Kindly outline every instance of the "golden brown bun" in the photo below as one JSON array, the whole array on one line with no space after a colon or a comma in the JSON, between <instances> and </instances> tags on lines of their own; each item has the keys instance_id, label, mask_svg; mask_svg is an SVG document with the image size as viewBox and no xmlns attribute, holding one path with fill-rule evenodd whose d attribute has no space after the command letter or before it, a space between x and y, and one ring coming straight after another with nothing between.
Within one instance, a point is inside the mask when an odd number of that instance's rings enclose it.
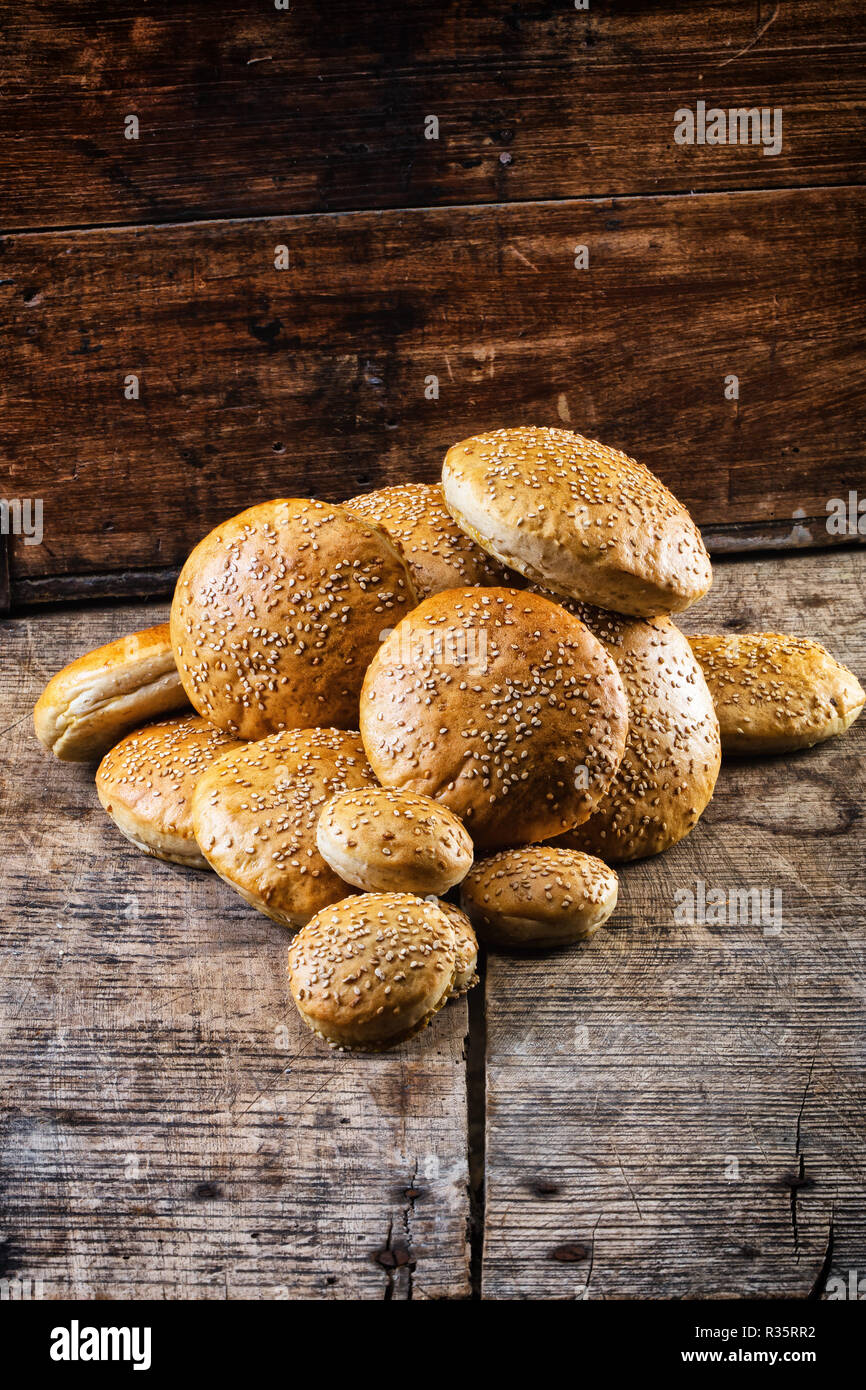
<instances>
[{"instance_id":1,"label":"golden brown bun","mask_svg":"<svg viewBox=\"0 0 866 1390\"><path fill-rule=\"evenodd\" d=\"M303 1020L330 1045L347 1050L381 1051L402 1042L421 1030L449 997L456 969L454 934L448 919L435 904L406 893L356 895L320 911L294 939L289 949L289 972L292 995Z\"/></svg>"},{"instance_id":2,"label":"golden brown bun","mask_svg":"<svg viewBox=\"0 0 866 1390\"><path fill-rule=\"evenodd\" d=\"M257 909L278 923L294 928L304 925L317 911L353 892L323 861L316 847L316 825L324 803L343 791L375 783L358 733L334 729L288 730L236 749L215 762L198 782L193 798L193 826L202 853L217 873Z\"/></svg>"},{"instance_id":3,"label":"golden brown bun","mask_svg":"<svg viewBox=\"0 0 866 1390\"><path fill-rule=\"evenodd\" d=\"M452 998L461 996L478 983L477 965L478 953L478 941L470 919L463 911L451 903L443 900L437 904L451 924L454 932L455 943L456 971L450 994Z\"/></svg>"},{"instance_id":4,"label":"golden brown bun","mask_svg":"<svg viewBox=\"0 0 866 1390\"><path fill-rule=\"evenodd\" d=\"M776 633L697 635L689 639L706 678L719 719L723 752L729 754L746 755L792 751L807 747L845 731L862 711L866 696L857 678L815 641Z\"/></svg>"},{"instance_id":5,"label":"golden brown bun","mask_svg":"<svg viewBox=\"0 0 866 1390\"><path fill-rule=\"evenodd\" d=\"M63 761L89 761L99 758L130 730L162 715L189 705L174 661L168 623L136 632L91 651L64 668L48 682L34 709L34 728L41 743Z\"/></svg>"},{"instance_id":6,"label":"golden brown bun","mask_svg":"<svg viewBox=\"0 0 866 1390\"><path fill-rule=\"evenodd\" d=\"M404 891L424 896L444 894L464 877L473 861L472 839L458 818L447 808L425 796L407 791L375 787L345 792L326 805L319 820L316 833L318 851L341 879L365 891L380 892Z\"/></svg>"},{"instance_id":7,"label":"golden brown bun","mask_svg":"<svg viewBox=\"0 0 866 1390\"><path fill-rule=\"evenodd\" d=\"M612 863L655 855L671 847L692 830L713 794L722 758L718 723L708 688L686 638L669 618L631 619L563 599L563 603L584 620L616 663L625 689L630 715L625 751L616 776L595 813L584 823L555 842L599 856Z\"/></svg>"},{"instance_id":8,"label":"golden brown bun","mask_svg":"<svg viewBox=\"0 0 866 1390\"><path fill-rule=\"evenodd\" d=\"M382 527L401 551L407 563L419 600L452 587L515 584L516 577L491 558L457 526L446 506L441 484L411 483L386 487L353 498L344 504L350 510Z\"/></svg>"},{"instance_id":9,"label":"golden brown bun","mask_svg":"<svg viewBox=\"0 0 866 1390\"><path fill-rule=\"evenodd\" d=\"M448 450L442 471L446 504L460 527L490 553L540 586L623 613L645 616L681 611L708 591L711 583L711 565L699 531L686 510L651 472L621 452L563 429L526 427L500 430L465 440Z\"/></svg>"},{"instance_id":10,"label":"golden brown bun","mask_svg":"<svg viewBox=\"0 0 866 1390\"><path fill-rule=\"evenodd\" d=\"M224 753L238 746L237 741L195 715L189 715L149 725L127 736L104 757L96 773L97 794L105 810L125 836L140 849L159 858L194 867L208 868L194 836L191 806L193 790L200 776Z\"/></svg>"},{"instance_id":11,"label":"golden brown bun","mask_svg":"<svg viewBox=\"0 0 866 1390\"><path fill-rule=\"evenodd\" d=\"M477 846L490 847L544 839L580 823L590 815L611 782L623 752L627 727L627 706L618 672L602 647L583 624L558 605L538 595L505 588L454 589L429 598L402 621L376 654L367 672L361 697L361 731L370 764L383 785L401 787L434 797L461 817Z\"/></svg>"},{"instance_id":12,"label":"golden brown bun","mask_svg":"<svg viewBox=\"0 0 866 1390\"><path fill-rule=\"evenodd\" d=\"M476 928L479 938L490 945L512 948L539 948L561 945L589 937L608 919L617 904L618 882L616 873L600 860L574 850L544 846L533 846L501 852L475 865L461 886L461 903Z\"/></svg>"},{"instance_id":13,"label":"golden brown bun","mask_svg":"<svg viewBox=\"0 0 866 1390\"><path fill-rule=\"evenodd\" d=\"M171 634L181 678L194 708L212 723L245 739L256 739L285 728L357 726L358 698L365 670L384 632L415 605L415 593L404 561L385 533L342 508L307 499L280 499L252 507L215 529L191 552L178 580L171 612Z\"/></svg>"}]
</instances>

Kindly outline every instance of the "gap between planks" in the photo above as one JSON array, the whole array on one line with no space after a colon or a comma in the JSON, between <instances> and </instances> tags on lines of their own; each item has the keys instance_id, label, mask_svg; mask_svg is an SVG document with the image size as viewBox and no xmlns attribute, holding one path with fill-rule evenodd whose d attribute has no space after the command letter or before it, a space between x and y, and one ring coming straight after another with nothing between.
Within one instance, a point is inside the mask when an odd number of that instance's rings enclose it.
<instances>
[{"instance_id":1,"label":"gap between planks","mask_svg":"<svg viewBox=\"0 0 866 1390\"><path fill-rule=\"evenodd\" d=\"M0 537L0 615L12 618L66 606L80 607L88 603L143 601L148 602L170 599L180 571L179 567L107 571L84 574L31 576L16 581L8 579L8 550L5 537ZM834 536L820 533L827 517L797 518L798 526L819 529L820 538L803 543L792 534L776 535L788 527L788 522L775 519L703 527L704 540L711 555L729 560L766 558L775 554L789 555L834 550L854 550L866 544L866 537ZM6 555L6 585L4 589L2 563Z\"/></svg>"},{"instance_id":2,"label":"gap between planks","mask_svg":"<svg viewBox=\"0 0 866 1390\"><path fill-rule=\"evenodd\" d=\"M233 226L254 222L317 221L373 215L378 219L416 214L483 211L502 212L512 209L555 206L571 203L590 203L594 204L662 201L668 199L726 198L730 196L747 196L764 197L789 193L835 192L866 187L866 182L845 181L838 183L797 184L760 187L731 187L701 190L685 188L660 192L638 191L631 193L576 194L535 199L516 199L505 201L476 201L445 204L410 204L384 208L372 205L332 211L290 210L277 213L250 212L241 216L213 214L206 217L175 217L164 220L69 224L61 226L41 226L0 228L0 238L46 236L179 228L215 225Z\"/></svg>"}]
</instances>

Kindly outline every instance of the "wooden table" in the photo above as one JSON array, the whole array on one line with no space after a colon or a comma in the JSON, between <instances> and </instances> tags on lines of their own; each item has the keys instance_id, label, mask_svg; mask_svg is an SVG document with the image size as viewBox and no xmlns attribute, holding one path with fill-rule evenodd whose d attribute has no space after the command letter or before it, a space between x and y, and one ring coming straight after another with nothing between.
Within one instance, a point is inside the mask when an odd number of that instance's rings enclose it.
<instances>
[{"instance_id":1,"label":"wooden table","mask_svg":"<svg viewBox=\"0 0 866 1390\"><path fill-rule=\"evenodd\" d=\"M625 869L619 912L591 944L559 953L490 956L483 986L443 1012L422 1036L388 1056L334 1055L301 1025L286 991L286 932L250 909L214 876L148 860L122 839L100 810L88 768L58 764L35 744L29 710L47 676L81 650L160 617L165 609L127 605L19 616L0 625L3 837L0 996L3 1062L1 1277L41 1280L45 1296L197 1298L659 1298L758 1294L820 1297L830 1278L866 1269L866 1155L863 1124L864 722L842 739L788 759L725 763L714 800L693 835L667 855ZM862 676L866 670L866 556L859 550L720 562L711 596L683 620L688 630L776 627L817 636ZM679 923L675 893L702 882L709 888L781 891L781 925Z\"/></svg>"}]
</instances>

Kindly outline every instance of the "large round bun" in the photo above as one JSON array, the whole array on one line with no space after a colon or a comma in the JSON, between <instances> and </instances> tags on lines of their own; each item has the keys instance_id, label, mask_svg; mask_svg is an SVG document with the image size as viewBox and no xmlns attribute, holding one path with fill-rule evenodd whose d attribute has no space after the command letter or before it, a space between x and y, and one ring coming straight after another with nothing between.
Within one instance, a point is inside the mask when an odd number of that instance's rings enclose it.
<instances>
[{"instance_id":1,"label":"large round bun","mask_svg":"<svg viewBox=\"0 0 866 1390\"><path fill-rule=\"evenodd\" d=\"M690 637L691 646L703 670L718 714L723 751L734 754L750 755L798 750L844 732L863 710L866 695L857 678L819 644L808 639L775 633L747 633Z\"/></svg>"},{"instance_id":2,"label":"large round bun","mask_svg":"<svg viewBox=\"0 0 866 1390\"><path fill-rule=\"evenodd\" d=\"M171 635L181 679L193 706L213 724L252 741L282 729L318 726L356 727L358 699L365 669L385 631L415 605L415 594L405 562L385 533L342 508L307 499L281 499L254 506L215 529L192 551L178 579L171 614Z\"/></svg>"},{"instance_id":3,"label":"large round bun","mask_svg":"<svg viewBox=\"0 0 866 1390\"><path fill-rule=\"evenodd\" d=\"M324 803L345 790L371 785L374 781L358 733L334 729L289 730L237 749L217 761L198 782L193 799L193 830L204 855L216 872L258 910L289 928L303 926L317 911L353 892L322 859L316 846L316 826Z\"/></svg>"},{"instance_id":4,"label":"large round bun","mask_svg":"<svg viewBox=\"0 0 866 1390\"><path fill-rule=\"evenodd\" d=\"M361 697L361 731L370 764L383 785L407 788L439 800L463 820L477 846L491 847L544 839L577 825L592 813L614 776L625 746L627 707L620 677L603 647L579 620L542 596L505 588L468 588L447 591L426 600L399 624L379 649L368 670Z\"/></svg>"},{"instance_id":5,"label":"large round bun","mask_svg":"<svg viewBox=\"0 0 866 1390\"><path fill-rule=\"evenodd\" d=\"M62 669L48 682L34 709L35 732L41 743L63 761L89 761L99 758L130 730L170 712L189 706L173 655L168 623L130 634L83 655Z\"/></svg>"},{"instance_id":6,"label":"large round bun","mask_svg":"<svg viewBox=\"0 0 866 1390\"><path fill-rule=\"evenodd\" d=\"M616 905L618 894L617 874L598 858L567 849L538 845L501 852L475 865L461 887L461 902L482 941L494 946L510 948L538 948L559 946L591 936L609 918Z\"/></svg>"},{"instance_id":7,"label":"large round bun","mask_svg":"<svg viewBox=\"0 0 866 1390\"><path fill-rule=\"evenodd\" d=\"M483 586L515 583L515 579L460 529L446 507L441 484L411 483L385 487L353 498L344 504L349 510L382 527L400 549L407 563L419 600L452 587L476 585Z\"/></svg>"},{"instance_id":8,"label":"large round bun","mask_svg":"<svg viewBox=\"0 0 866 1390\"><path fill-rule=\"evenodd\" d=\"M96 773L96 787L101 804L123 834L137 847L156 857L193 867L209 867L195 839L192 817L192 795L198 780L214 761L238 746L237 740L192 714L150 725L127 736L104 757Z\"/></svg>"},{"instance_id":9,"label":"large round bun","mask_svg":"<svg viewBox=\"0 0 866 1390\"><path fill-rule=\"evenodd\" d=\"M438 896L448 891L464 877L473 862L473 843L463 824L450 810L432 799L407 790L373 787L344 792L325 806L316 829L317 846L323 858L343 880L366 891L399 891Z\"/></svg>"},{"instance_id":10,"label":"large round bun","mask_svg":"<svg viewBox=\"0 0 866 1390\"><path fill-rule=\"evenodd\" d=\"M649 470L619 451L564 429L527 427L501 430L469 438L448 450L442 471L445 500L458 525L499 560L544 587L627 614L647 616L681 611L709 590L712 568L699 532L685 508Z\"/></svg>"},{"instance_id":11,"label":"large round bun","mask_svg":"<svg viewBox=\"0 0 866 1390\"><path fill-rule=\"evenodd\" d=\"M567 605L592 629L618 667L629 705L629 729L623 758L614 780L592 817L556 842L597 855L612 863L655 855L671 847L692 830L713 795L721 760L719 726L708 687L686 637L669 618L630 619L586 605Z\"/></svg>"},{"instance_id":12,"label":"large round bun","mask_svg":"<svg viewBox=\"0 0 866 1390\"><path fill-rule=\"evenodd\" d=\"M303 1020L330 1045L349 1050L380 1051L404 1041L420 1031L449 998L456 974L454 931L448 919L435 904L406 893L356 895L319 912L298 935L289 947L289 971L292 994Z\"/></svg>"}]
</instances>

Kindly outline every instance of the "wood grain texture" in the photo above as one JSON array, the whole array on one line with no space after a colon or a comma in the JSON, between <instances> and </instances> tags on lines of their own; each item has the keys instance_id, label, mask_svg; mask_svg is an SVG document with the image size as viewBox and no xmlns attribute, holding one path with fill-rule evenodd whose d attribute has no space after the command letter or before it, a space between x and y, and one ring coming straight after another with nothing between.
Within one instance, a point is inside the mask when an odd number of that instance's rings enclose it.
<instances>
[{"instance_id":1,"label":"wood grain texture","mask_svg":"<svg viewBox=\"0 0 866 1390\"><path fill-rule=\"evenodd\" d=\"M162 618L162 610L118 607L2 623L0 813L3 836L0 980L0 1039L5 1071L0 1126L0 1276L41 1281L47 1298L460 1298L468 1295L465 1050L466 1000L450 1005L426 1033L390 1056L354 1058L333 1053L301 1024L288 993L285 971L287 934L247 907L214 876L149 860L121 838L99 808L89 768L54 762L34 741L29 710L46 676L78 651Z\"/></svg>"},{"instance_id":2,"label":"wood grain texture","mask_svg":"<svg viewBox=\"0 0 866 1390\"><path fill-rule=\"evenodd\" d=\"M1 887L0 1038L7 1070L0 1133L0 1275L41 1280L47 1297L468 1297L465 1001L449 1007L425 1035L389 1058L336 1058L298 1024L283 979L284 936L211 877L140 857L101 815L88 771L43 757L30 732L30 703L53 668L84 648L165 616L154 607L112 607L2 623L0 815L5 845ZM846 738L783 761L726 762L716 796L696 832L665 856L624 870L622 909L588 948L532 958L495 954L488 961L485 1297L578 1298L819 1295L829 1278L866 1268L863 1106L863 727L856 725ZM687 616L689 629L778 627L817 636L863 676L866 555L854 551L718 564L712 595ZM701 879L710 887L781 889L783 930L674 923L674 892Z\"/></svg>"},{"instance_id":3,"label":"wood grain texture","mask_svg":"<svg viewBox=\"0 0 866 1390\"><path fill-rule=\"evenodd\" d=\"M487 975L488 1061L487 1080L485 1298L821 1297L828 1279L866 1268L866 1132L864 1128L864 758L866 727L861 720L845 738L785 759L725 763L714 799L694 833L666 855L623 870L620 909L587 947L533 957L491 955ZM850 552L720 564L710 596L685 616L690 631L773 628L815 636L862 676L866 673L866 555ZM747 887L781 891L781 932L755 924L678 924L675 892L700 881L725 893Z\"/></svg>"},{"instance_id":4,"label":"wood grain texture","mask_svg":"<svg viewBox=\"0 0 866 1390\"><path fill-rule=\"evenodd\" d=\"M670 484L704 527L754 529L768 522L797 544L800 509L821 544L827 499L864 485L862 406L866 366L859 317L863 270L858 241L866 195L858 188L337 216L15 237L0 240L0 305L8 323L0 383L8 496L43 496L45 543L32 547L12 538L11 585L34 579L176 567L206 530L249 504L278 494L343 498L381 483L437 477L446 447L478 429L522 423L566 424L636 454ZM574 245L590 247L590 269L574 269ZM725 400L725 378L733 372L740 380L740 400ZM274 270L274 247L289 248L290 270ZM128 373L138 376L139 399L123 396ZM438 377L439 399L424 397L429 377Z\"/></svg>"},{"instance_id":5,"label":"wood grain texture","mask_svg":"<svg viewBox=\"0 0 866 1390\"><path fill-rule=\"evenodd\" d=\"M851 182L861 172L866 28L858 0L803 0L796 4L713 3L593 4L583 13L569 3L404 3L294 0L286 13L254 0L135 0L10 3L0 5L0 197L6 227L22 228L567 197ZM673 140L674 112L698 102L728 107L780 107L784 114L782 152L766 158L758 146L679 146ZM124 120L131 113L141 121L138 140L124 139ZM439 116L439 140L424 139L425 117Z\"/></svg>"},{"instance_id":6,"label":"wood grain texture","mask_svg":"<svg viewBox=\"0 0 866 1390\"><path fill-rule=\"evenodd\" d=\"M11 606L11 589L9 567L9 540L7 535L0 535L0 614L8 611Z\"/></svg>"}]
</instances>

